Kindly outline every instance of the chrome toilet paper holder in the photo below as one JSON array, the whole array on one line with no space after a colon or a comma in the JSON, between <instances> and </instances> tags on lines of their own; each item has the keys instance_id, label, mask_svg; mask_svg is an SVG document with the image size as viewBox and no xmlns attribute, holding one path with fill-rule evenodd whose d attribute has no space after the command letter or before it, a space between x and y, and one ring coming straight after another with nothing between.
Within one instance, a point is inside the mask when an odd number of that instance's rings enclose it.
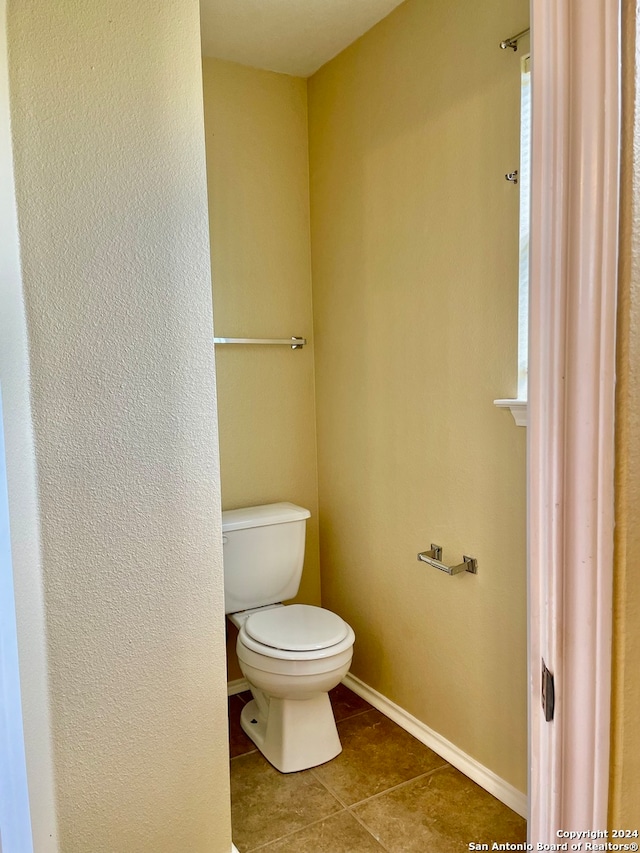
<instances>
[{"instance_id":1,"label":"chrome toilet paper holder","mask_svg":"<svg viewBox=\"0 0 640 853\"><path fill-rule=\"evenodd\" d=\"M449 566L441 562L442 556L442 547L431 542L431 549L417 554L418 561L424 562L433 567L450 575L455 575L464 572L468 572L476 575L478 571L477 559L471 556L463 555L463 562L454 566Z\"/></svg>"}]
</instances>

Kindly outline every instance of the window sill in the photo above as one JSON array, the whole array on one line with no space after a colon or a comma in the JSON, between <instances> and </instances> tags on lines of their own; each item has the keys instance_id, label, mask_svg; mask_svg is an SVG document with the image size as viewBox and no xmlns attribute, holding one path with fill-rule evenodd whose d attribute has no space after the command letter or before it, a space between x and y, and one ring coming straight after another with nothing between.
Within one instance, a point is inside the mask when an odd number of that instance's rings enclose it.
<instances>
[{"instance_id":1,"label":"window sill","mask_svg":"<svg viewBox=\"0 0 640 853\"><path fill-rule=\"evenodd\" d=\"M527 400L509 399L498 399L493 401L495 406L499 408L509 408L517 426L527 426Z\"/></svg>"}]
</instances>

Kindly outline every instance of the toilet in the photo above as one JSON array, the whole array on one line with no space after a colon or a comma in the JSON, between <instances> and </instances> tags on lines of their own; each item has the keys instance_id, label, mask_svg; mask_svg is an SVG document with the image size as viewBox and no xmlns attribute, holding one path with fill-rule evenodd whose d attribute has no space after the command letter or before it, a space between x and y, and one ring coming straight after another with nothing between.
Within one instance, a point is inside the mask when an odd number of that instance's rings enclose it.
<instances>
[{"instance_id":1,"label":"toilet","mask_svg":"<svg viewBox=\"0 0 640 853\"><path fill-rule=\"evenodd\" d=\"M335 613L316 606L281 603L297 594L302 573L306 525L311 512L291 503L277 503L222 512L225 608L228 617L239 630L236 648L240 667L249 684L253 698L242 710L241 726L269 762L283 773L295 772L327 762L340 753L341 746L328 693L347 673L351 663L355 636L352 628Z\"/></svg>"}]
</instances>

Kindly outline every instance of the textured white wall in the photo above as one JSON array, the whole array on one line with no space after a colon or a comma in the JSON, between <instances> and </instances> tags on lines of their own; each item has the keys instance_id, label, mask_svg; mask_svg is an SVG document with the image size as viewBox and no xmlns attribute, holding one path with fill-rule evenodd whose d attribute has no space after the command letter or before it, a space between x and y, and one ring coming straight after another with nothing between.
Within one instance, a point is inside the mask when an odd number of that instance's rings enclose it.
<instances>
[{"instance_id":1,"label":"textured white wall","mask_svg":"<svg viewBox=\"0 0 640 853\"><path fill-rule=\"evenodd\" d=\"M226 852L230 850L219 487L197 0L82 2L15 1L8 4L11 109L24 299L29 345L31 410L34 433L57 817L63 851Z\"/></svg>"}]
</instances>

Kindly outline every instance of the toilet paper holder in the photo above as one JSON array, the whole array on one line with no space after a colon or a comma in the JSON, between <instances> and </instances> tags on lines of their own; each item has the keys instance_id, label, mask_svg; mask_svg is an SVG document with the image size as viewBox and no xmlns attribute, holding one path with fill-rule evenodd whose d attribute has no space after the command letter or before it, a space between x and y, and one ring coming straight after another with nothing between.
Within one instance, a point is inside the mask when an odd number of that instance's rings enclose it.
<instances>
[{"instance_id":1,"label":"toilet paper holder","mask_svg":"<svg viewBox=\"0 0 640 853\"><path fill-rule=\"evenodd\" d=\"M478 570L477 559L471 556L463 555L463 562L454 566L448 566L441 561L442 555L442 547L432 543L430 550L418 553L417 557L418 561L424 562L433 567L450 575L455 575L466 571L473 574L477 574Z\"/></svg>"}]
</instances>

